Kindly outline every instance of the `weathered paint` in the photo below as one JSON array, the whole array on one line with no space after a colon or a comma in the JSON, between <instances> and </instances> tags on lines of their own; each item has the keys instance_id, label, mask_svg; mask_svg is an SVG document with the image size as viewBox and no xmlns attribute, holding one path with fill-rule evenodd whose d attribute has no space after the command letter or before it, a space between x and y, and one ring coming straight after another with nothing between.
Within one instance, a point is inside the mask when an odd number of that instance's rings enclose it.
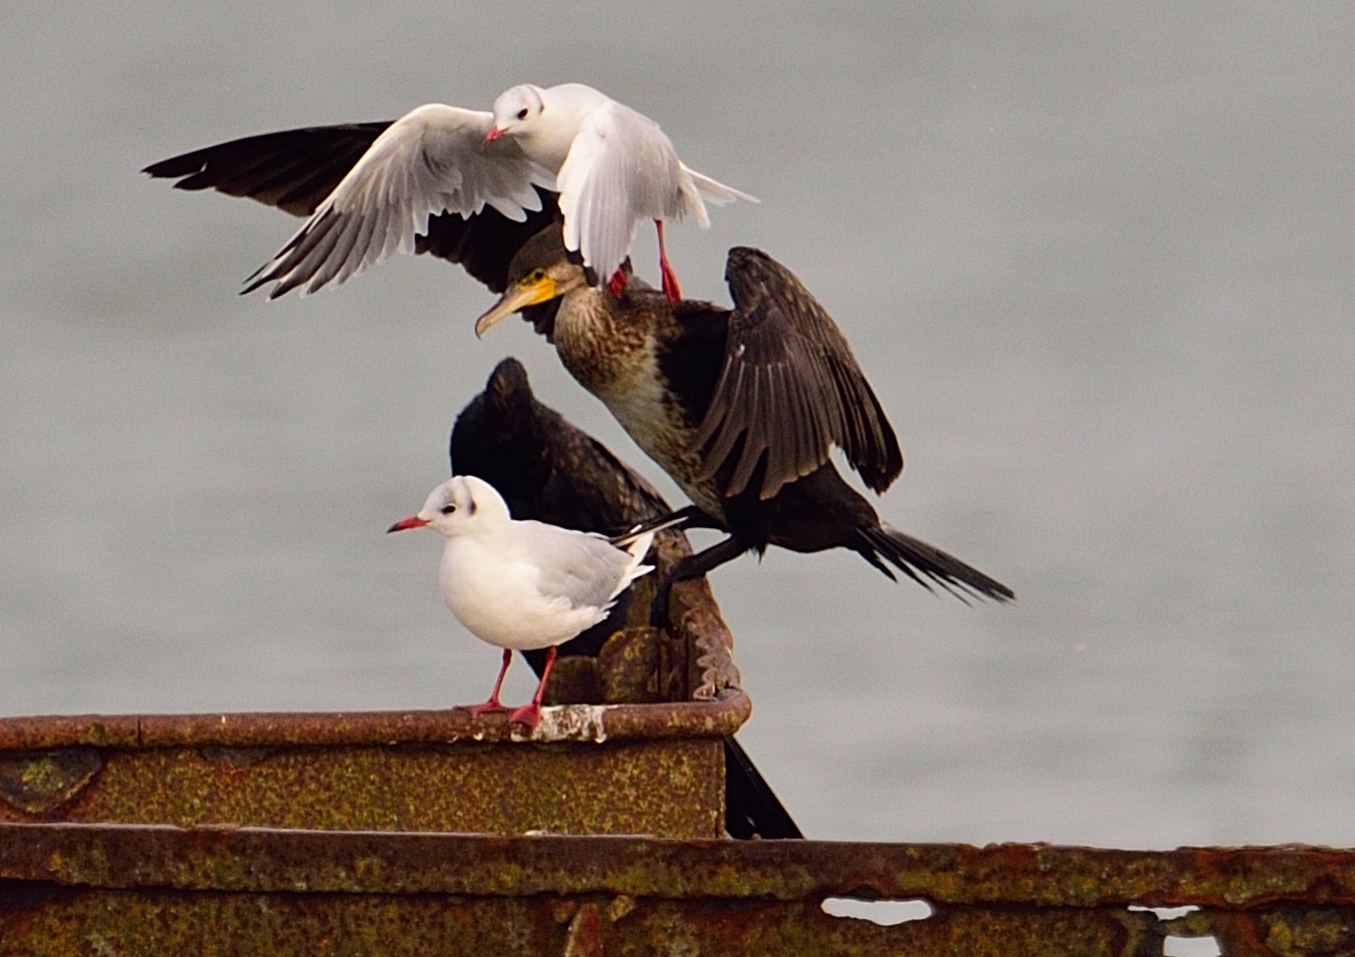
<instances>
[{"instance_id":1,"label":"weathered paint","mask_svg":"<svg viewBox=\"0 0 1355 957\"><path fill-rule=\"evenodd\" d=\"M1227 954L1288 955L1346 954L1355 949L1355 852L1296 847L1137 852L1042 846L885 845L818 842L671 841L617 837L514 837L68 825L0 825L0 954L512 954L832 954L1157 955L1167 934L1217 936ZM929 900L933 916L891 927L824 914L824 897L877 897ZM1129 905L1200 905L1205 909L1168 923Z\"/></svg>"}]
</instances>

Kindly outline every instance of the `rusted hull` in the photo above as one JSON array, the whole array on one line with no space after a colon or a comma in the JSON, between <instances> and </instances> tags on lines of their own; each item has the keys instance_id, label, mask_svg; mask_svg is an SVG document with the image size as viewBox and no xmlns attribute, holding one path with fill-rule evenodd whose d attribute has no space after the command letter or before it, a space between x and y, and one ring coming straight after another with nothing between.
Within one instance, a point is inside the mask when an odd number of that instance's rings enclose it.
<instances>
[{"instance_id":1,"label":"rusted hull","mask_svg":"<svg viewBox=\"0 0 1355 957\"><path fill-rule=\"evenodd\" d=\"M386 957L498 957L537 955L576 957L653 954L789 957L800 955L1002 955L1161 954L1161 937L1137 914L1084 911L1053 915L971 907L923 922L893 928L829 917L813 905L739 901L644 901L616 906L614 899L586 895L550 900L366 897L191 893L55 892L25 918L0 917L0 956L50 957L91 954L182 955L380 955ZM626 916L613 922L610 913L626 909Z\"/></svg>"},{"instance_id":2,"label":"rusted hull","mask_svg":"<svg viewBox=\"0 0 1355 957\"><path fill-rule=\"evenodd\" d=\"M442 712L140 716L0 720L0 821L253 826L302 829L591 834L646 834L679 838L715 838L724 834L724 736L736 730L751 709L744 693L728 690L712 701L674 704L556 707L531 732L508 724L503 715L473 718L462 708Z\"/></svg>"},{"instance_id":3,"label":"rusted hull","mask_svg":"<svg viewBox=\"0 0 1355 957\"><path fill-rule=\"evenodd\" d=\"M1355 951L1355 852L1313 848L1191 849L1159 853L1034 846L895 845L818 842L671 841L614 837L520 837L74 825L0 825L0 954L211 954L554 955L689 954L996 955L1161 954L1164 936L1214 934L1228 954L1347 954ZM890 927L824 913L825 897L925 898L933 916ZM1130 906L1198 905L1204 909L1170 923Z\"/></svg>"},{"instance_id":4,"label":"rusted hull","mask_svg":"<svg viewBox=\"0 0 1355 957\"><path fill-rule=\"evenodd\" d=\"M65 804L44 813L41 804L22 809L0 800L0 820L20 821L48 818L77 822L167 823L185 826L244 823L281 828L520 833L539 830L567 834L649 833L675 837L718 837L722 832L724 754L719 739L624 742L586 746L561 744L528 748L498 745L351 747L285 749L263 754L207 748L103 752L97 778Z\"/></svg>"}]
</instances>

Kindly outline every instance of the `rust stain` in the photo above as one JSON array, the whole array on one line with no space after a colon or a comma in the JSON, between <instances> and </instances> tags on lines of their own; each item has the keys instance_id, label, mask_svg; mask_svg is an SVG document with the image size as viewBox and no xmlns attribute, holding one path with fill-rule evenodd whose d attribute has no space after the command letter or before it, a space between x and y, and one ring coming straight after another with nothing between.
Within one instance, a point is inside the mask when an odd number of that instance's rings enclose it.
<instances>
[{"instance_id":1,"label":"rust stain","mask_svg":"<svg viewBox=\"0 0 1355 957\"><path fill-rule=\"evenodd\" d=\"M674 837L716 837L722 828L723 749L717 738L671 738L647 742L625 739L604 744L490 745L486 744L292 748L243 752L210 748L162 748L106 751L98 780L58 806L0 804L0 821L51 820L192 826L226 824L315 829L588 834L642 833Z\"/></svg>"},{"instance_id":2,"label":"rust stain","mask_svg":"<svg viewBox=\"0 0 1355 957\"><path fill-rule=\"evenodd\" d=\"M212 953L569 954L590 957L633 953L787 955L1160 955L1166 934L1214 935L1227 954L1302 957L1350 954L1355 948L1355 852L1315 848L1188 849L1157 853L1040 846L887 845L820 842L679 841L618 837L495 837L471 835L64 825L0 825L0 954L86 954L96 935L114 952L160 955L201 951L194 942L223 942ZM926 896L935 912L927 918L890 927L823 913L824 897L877 895L896 898ZM1129 903L1200 904L1204 909L1167 923Z\"/></svg>"},{"instance_id":3,"label":"rust stain","mask_svg":"<svg viewBox=\"0 0 1355 957\"><path fill-rule=\"evenodd\" d=\"M284 890L302 878L314 892L544 895L601 894L622 918L626 904L611 904L617 897L710 898L821 902L826 896L924 898L943 913L951 906L987 905L1084 909L1198 905L1210 913L1249 911L1280 920L1291 903L1338 913L1355 906L1355 851L1286 847L1141 852L1035 845L977 847L962 845L670 840L637 837L509 836L439 833L395 833L224 828L192 829L83 824L0 824L0 878L134 888L148 881L188 889L243 891ZM222 863L245 876L222 882Z\"/></svg>"},{"instance_id":4,"label":"rust stain","mask_svg":"<svg viewBox=\"0 0 1355 957\"><path fill-rule=\"evenodd\" d=\"M0 801L27 815L44 815L56 810L74 798L94 777L102 767L102 757L96 748L77 746L43 751L0 754Z\"/></svg>"}]
</instances>

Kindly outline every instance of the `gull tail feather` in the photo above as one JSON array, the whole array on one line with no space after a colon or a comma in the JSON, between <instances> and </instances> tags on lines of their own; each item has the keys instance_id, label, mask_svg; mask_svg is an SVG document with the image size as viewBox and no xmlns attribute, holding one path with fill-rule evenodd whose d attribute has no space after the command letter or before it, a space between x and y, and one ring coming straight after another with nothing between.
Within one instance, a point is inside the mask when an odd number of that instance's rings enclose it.
<instances>
[{"instance_id":1,"label":"gull tail feather","mask_svg":"<svg viewBox=\"0 0 1355 957\"><path fill-rule=\"evenodd\" d=\"M616 599L632 582L654 570L654 566L642 564L643 560L649 551L654 535L654 531L645 531L633 534L635 535L624 548L631 555L631 560L627 567L623 570L615 589L608 598Z\"/></svg>"},{"instance_id":2,"label":"gull tail feather","mask_svg":"<svg viewBox=\"0 0 1355 957\"><path fill-rule=\"evenodd\" d=\"M724 206L739 200L747 202L761 203L756 197L725 185L689 168L682 164L682 168L691 178L699 194L703 200L718 206Z\"/></svg>"}]
</instances>

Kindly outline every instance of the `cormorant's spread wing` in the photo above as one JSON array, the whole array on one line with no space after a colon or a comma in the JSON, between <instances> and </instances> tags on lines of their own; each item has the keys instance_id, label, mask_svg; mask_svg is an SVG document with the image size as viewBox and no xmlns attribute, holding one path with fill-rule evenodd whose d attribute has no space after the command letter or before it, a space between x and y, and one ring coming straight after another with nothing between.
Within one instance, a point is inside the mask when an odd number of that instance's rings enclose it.
<instances>
[{"instance_id":1,"label":"cormorant's spread wing","mask_svg":"<svg viewBox=\"0 0 1355 957\"><path fill-rule=\"evenodd\" d=\"M839 329L824 309L790 271L760 251L744 247L731 248L725 273L735 305L729 319L724 361L712 398L693 443L703 454L703 477L711 478L739 446L741 450L728 486L721 491L727 496L738 495L749 483L766 457L759 494L762 499L772 498L783 485L808 474L829 461L830 445L838 445L867 484L879 493L901 473L904 461L895 434Z\"/></svg>"},{"instance_id":2,"label":"cormorant's spread wing","mask_svg":"<svg viewBox=\"0 0 1355 957\"><path fill-rule=\"evenodd\" d=\"M395 250L432 254L460 265L496 293L506 288L507 264L525 241L558 217L552 175L527 159L509 138L483 145L491 115L436 105L419 108L400 120L300 129L249 137L190 152L149 166L143 171L155 177L183 177L175 187L192 190L214 188L229 195L245 196L311 219L271 262L255 274L246 292L277 279L273 297L304 284L307 292L340 282Z\"/></svg>"}]
</instances>

